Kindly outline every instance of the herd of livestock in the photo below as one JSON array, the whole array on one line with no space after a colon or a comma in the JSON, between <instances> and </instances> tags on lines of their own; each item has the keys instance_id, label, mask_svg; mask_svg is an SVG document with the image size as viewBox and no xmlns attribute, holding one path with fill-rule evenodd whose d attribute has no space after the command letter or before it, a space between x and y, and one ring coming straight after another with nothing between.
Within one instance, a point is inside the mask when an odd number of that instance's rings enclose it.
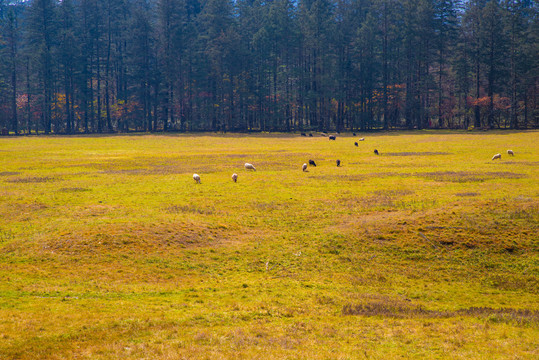
<instances>
[{"instance_id":1,"label":"herd of livestock","mask_svg":"<svg viewBox=\"0 0 539 360\"><path fill-rule=\"evenodd\" d=\"M307 172L308 166L312 166L316 167L316 164L314 160L310 159L307 163L302 164L302 171ZM250 170L257 171L254 165L246 162L244 166L246 170ZM201 178L199 174L193 174L193 178L196 183L201 183ZM328 135L324 133L319 134L330 139L328 140L336 140L336 135ZM493 155L492 160L501 159L501 153ZM232 180L237 183L238 176L236 172L232 176ZM341 163L341 159L337 159L336 162L337 167L340 167ZM514 156L514 152L511 150L507 150L508 155ZM380 154L378 150L374 149L375 156ZM366 139L363 137L357 140L359 141L363 141ZM358 142L354 142L354 144L357 148L359 146ZM307 133L301 133L301 136L307 136ZM309 135L311 137L314 135L310 132ZM353 133L353 136L356 136L356 133Z\"/></svg>"}]
</instances>

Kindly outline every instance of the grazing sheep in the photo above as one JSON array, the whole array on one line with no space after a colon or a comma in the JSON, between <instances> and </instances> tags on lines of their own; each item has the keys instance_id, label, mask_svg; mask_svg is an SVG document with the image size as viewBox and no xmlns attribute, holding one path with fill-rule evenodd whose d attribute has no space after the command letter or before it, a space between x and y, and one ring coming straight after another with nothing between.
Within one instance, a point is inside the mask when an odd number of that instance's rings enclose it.
<instances>
[{"instance_id":1,"label":"grazing sheep","mask_svg":"<svg viewBox=\"0 0 539 360\"><path fill-rule=\"evenodd\" d=\"M201 179L199 175L197 174L193 174L193 178L195 182L200 184L201 183Z\"/></svg>"},{"instance_id":2,"label":"grazing sheep","mask_svg":"<svg viewBox=\"0 0 539 360\"><path fill-rule=\"evenodd\" d=\"M366 139L364 138L360 138L359 141L364 141Z\"/></svg>"},{"instance_id":3,"label":"grazing sheep","mask_svg":"<svg viewBox=\"0 0 539 360\"><path fill-rule=\"evenodd\" d=\"M377 149L375 149L374 152L374 154L379 155L379 153Z\"/></svg>"},{"instance_id":4,"label":"grazing sheep","mask_svg":"<svg viewBox=\"0 0 539 360\"><path fill-rule=\"evenodd\" d=\"M315 166L316 168L316 164L314 160L310 159L309 161L309 165L311 166Z\"/></svg>"},{"instance_id":5,"label":"grazing sheep","mask_svg":"<svg viewBox=\"0 0 539 360\"><path fill-rule=\"evenodd\" d=\"M253 170L256 171L256 169L253 165L249 163L245 163L245 169L249 170Z\"/></svg>"},{"instance_id":6,"label":"grazing sheep","mask_svg":"<svg viewBox=\"0 0 539 360\"><path fill-rule=\"evenodd\" d=\"M302 132L301 135L302 136L307 136L306 133Z\"/></svg>"},{"instance_id":7,"label":"grazing sheep","mask_svg":"<svg viewBox=\"0 0 539 360\"><path fill-rule=\"evenodd\" d=\"M356 133L354 131L353 134L354 138L356 135Z\"/></svg>"},{"instance_id":8,"label":"grazing sheep","mask_svg":"<svg viewBox=\"0 0 539 360\"><path fill-rule=\"evenodd\" d=\"M511 150L507 150L507 154L513 156L514 156L514 152Z\"/></svg>"},{"instance_id":9,"label":"grazing sheep","mask_svg":"<svg viewBox=\"0 0 539 360\"><path fill-rule=\"evenodd\" d=\"M302 166L302 171L305 172L307 171L307 168L308 166L305 162Z\"/></svg>"},{"instance_id":10,"label":"grazing sheep","mask_svg":"<svg viewBox=\"0 0 539 360\"><path fill-rule=\"evenodd\" d=\"M235 173L232 175L232 180L235 182L237 182L238 175Z\"/></svg>"},{"instance_id":11,"label":"grazing sheep","mask_svg":"<svg viewBox=\"0 0 539 360\"><path fill-rule=\"evenodd\" d=\"M325 137L329 136L325 133L320 133L321 136Z\"/></svg>"},{"instance_id":12,"label":"grazing sheep","mask_svg":"<svg viewBox=\"0 0 539 360\"><path fill-rule=\"evenodd\" d=\"M358 145L358 142L354 142L354 144L357 148Z\"/></svg>"},{"instance_id":13,"label":"grazing sheep","mask_svg":"<svg viewBox=\"0 0 539 360\"><path fill-rule=\"evenodd\" d=\"M501 154L499 153L497 154L495 154L492 158L492 160L499 159L501 159Z\"/></svg>"},{"instance_id":14,"label":"grazing sheep","mask_svg":"<svg viewBox=\"0 0 539 360\"><path fill-rule=\"evenodd\" d=\"M336 140L336 135L330 135L329 138L329 140Z\"/></svg>"},{"instance_id":15,"label":"grazing sheep","mask_svg":"<svg viewBox=\"0 0 539 360\"><path fill-rule=\"evenodd\" d=\"M341 163L341 162L338 158L336 161L337 167L340 167Z\"/></svg>"},{"instance_id":16,"label":"grazing sheep","mask_svg":"<svg viewBox=\"0 0 539 360\"><path fill-rule=\"evenodd\" d=\"M313 134L311 133L309 133L309 137L313 137Z\"/></svg>"}]
</instances>

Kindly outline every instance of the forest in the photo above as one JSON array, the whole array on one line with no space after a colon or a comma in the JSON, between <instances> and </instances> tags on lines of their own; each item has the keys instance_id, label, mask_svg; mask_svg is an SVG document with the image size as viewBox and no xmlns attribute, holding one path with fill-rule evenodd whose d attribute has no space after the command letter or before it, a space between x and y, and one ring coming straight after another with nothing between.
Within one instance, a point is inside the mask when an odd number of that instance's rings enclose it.
<instances>
[{"instance_id":1,"label":"forest","mask_svg":"<svg viewBox=\"0 0 539 360\"><path fill-rule=\"evenodd\" d=\"M381 129L522 129L539 127L539 4L531 0L267 0L0 0L0 128L3 134L66 134L85 133L195 131L365 131Z\"/></svg>"}]
</instances>

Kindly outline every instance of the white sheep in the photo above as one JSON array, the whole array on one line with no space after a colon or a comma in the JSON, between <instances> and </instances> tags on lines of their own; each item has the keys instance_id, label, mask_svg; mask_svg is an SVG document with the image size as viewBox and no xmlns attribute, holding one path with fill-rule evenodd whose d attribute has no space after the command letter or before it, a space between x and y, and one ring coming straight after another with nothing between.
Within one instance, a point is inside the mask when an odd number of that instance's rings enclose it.
<instances>
[{"instance_id":1,"label":"white sheep","mask_svg":"<svg viewBox=\"0 0 539 360\"><path fill-rule=\"evenodd\" d=\"M511 150L507 150L507 154L513 156L514 156L514 152Z\"/></svg>"},{"instance_id":2,"label":"white sheep","mask_svg":"<svg viewBox=\"0 0 539 360\"><path fill-rule=\"evenodd\" d=\"M302 165L302 169L304 173L305 171L306 173L308 165L305 163Z\"/></svg>"},{"instance_id":3,"label":"white sheep","mask_svg":"<svg viewBox=\"0 0 539 360\"><path fill-rule=\"evenodd\" d=\"M253 170L256 171L256 169L253 165L249 163L245 163L245 169L249 170Z\"/></svg>"},{"instance_id":4,"label":"white sheep","mask_svg":"<svg viewBox=\"0 0 539 360\"><path fill-rule=\"evenodd\" d=\"M232 175L232 180L235 182L237 182L238 175L235 173Z\"/></svg>"},{"instance_id":5,"label":"white sheep","mask_svg":"<svg viewBox=\"0 0 539 360\"><path fill-rule=\"evenodd\" d=\"M201 179L199 175L197 174L193 174L193 178L195 182L200 184L201 183Z\"/></svg>"},{"instance_id":6,"label":"white sheep","mask_svg":"<svg viewBox=\"0 0 539 360\"><path fill-rule=\"evenodd\" d=\"M364 141L366 139L364 138L360 138L359 141Z\"/></svg>"},{"instance_id":7,"label":"white sheep","mask_svg":"<svg viewBox=\"0 0 539 360\"><path fill-rule=\"evenodd\" d=\"M492 158L492 160L499 159L501 159L501 154L499 153L497 154L495 154Z\"/></svg>"}]
</instances>

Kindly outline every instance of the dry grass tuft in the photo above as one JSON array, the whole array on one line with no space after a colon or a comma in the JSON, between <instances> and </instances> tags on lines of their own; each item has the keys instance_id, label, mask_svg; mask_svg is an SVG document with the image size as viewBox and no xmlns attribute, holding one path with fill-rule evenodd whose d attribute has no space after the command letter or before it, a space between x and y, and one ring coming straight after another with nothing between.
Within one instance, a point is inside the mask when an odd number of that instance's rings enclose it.
<instances>
[{"instance_id":1,"label":"dry grass tuft","mask_svg":"<svg viewBox=\"0 0 539 360\"><path fill-rule=\"evenodd\" d=\"M539 326L539 310L524 309L504 308L495 309L490 307L470 307L468 308L459 310L454 314L478 317L485 317L492 322L500 322L516 324L520 326L524 326L528 325Z\"/></svg>"},{"instance_id":2,"label":"dry grass tuft","mask_svg":"<svg viewBox=\"0 0 539 360\"><path fill-rule=\"evenodd\" d=\"M192 205L174 205L170 206L165 208L165 209L168 213L175 214L180 214L184 213L191 214L212 215L216 213L216 208L214 207L203 207Z\"/></svg>"},{"instance_id":3,"label":"dry grass tuft","mask_svg":"<svg viewBox=\"0 0 539 360\"><path fill-rule=\"evenodd\" d=\"M49 208L49 206L43 203L38 202L34 202L24 203L11 203L8 207L4 207L0 206L0 217L5 221L28 221L35 217L39 217L42 211Z\"/></svg>"},{"instance_id":4,"label":"dry grass tuft","mask_svg":"<svg viewBox=\"0 0 539 360\"><path fill-rule=\"evenodd\" d=\"M480 194L476 192L464 192L462 193L458 193L454 194L457 196L464 197L470 197L479 196Z\"/></svg>"},{"instance_id":5,"label":"dry grass tuft","mask_svg":"<svg viewBox=\"0 0 539 360\"><path fill-rule=\"evenodd\" d=\"M91 189L78 187L68 187L64 188L61 188L57 190L58 192L71 193L83 192L87 191L91 191Z\"/></svg>"},{"instance_id":6,"label":"dry grass tuft","mask_svg":"<svg viewBox=\"0 0 539 360\"><path fill-rule=\"evenodd\" d=\"M367 297L365 302L360 304L346 304L343 306L341 311L343 315L377 316L393 318L424 318L447 317L451 315L450 313L444 311L428 310L424 306L412 304L410 300L403 300L388 296L379 295L368 298Z\"/></svg>"},{"instance_id":7,"label":"dry grass tuft","mask_svg":"<svg viewBox=\"0 0 539 360\"><path fill-rule=\"evenodd\" d=\"M43 183L61 180L57 177L43 176L45 177L34 177L16 178L4 180L7 182L12 183L23 183L21 184L28 183Z\"/></svg>"}]
</instances>

